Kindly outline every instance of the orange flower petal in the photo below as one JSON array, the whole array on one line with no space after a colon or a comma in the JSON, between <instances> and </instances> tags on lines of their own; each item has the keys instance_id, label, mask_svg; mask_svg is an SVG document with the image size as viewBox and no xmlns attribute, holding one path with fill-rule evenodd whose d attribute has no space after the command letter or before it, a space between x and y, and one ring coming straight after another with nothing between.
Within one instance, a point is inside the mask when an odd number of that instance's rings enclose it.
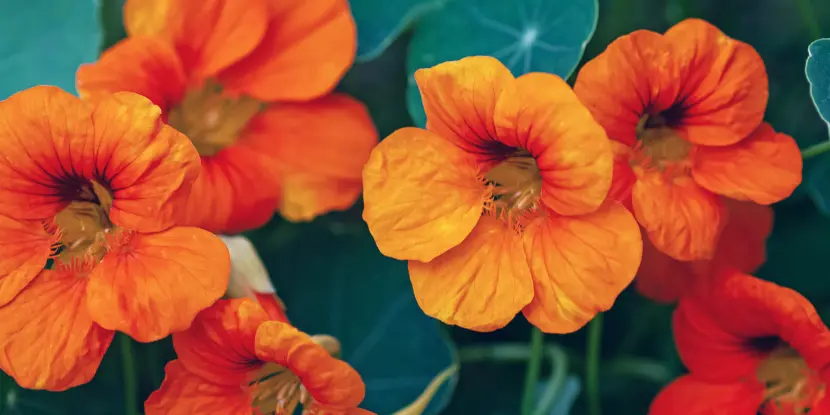
<instances>
[{"instance_id":1,"label":"orange flower petal","mask_svg":"<svg viewBox=\"0 0 830 415\"><path fill-rule=\"evenodd\" d=\"M236 385L231 387L214 384L186 370L180 360L172 360L165 368L166 375L161 387L150 395L144 405L146 415L192 415L207 414L252 415L252 400L245 390Z\"/></svg>"},{"instance_id":2,"label":"orange flower petal","mask_svg":"<svg viewBox=\"0 0 830 415\"><path fill-rule=\"evenodd\" d=\"M541 73L531 73L520 77L506 87L499 98L495 113L495 123L499 141L511 147L517 147L527 150L535 159L543 180L541 198L542 202L557 213L565 215L577 215L595 211L606 198L612 181L613 159L610 143L601 126L595 122L590 113L580 102L568 85L558 76Z\"/></svg>"},{"instance_id":3,"label":"orange flower petal","mask_svg":"<svg viewBox=\"0 0 830 415\"><path fill-rule=\"evenodd\" d=\"M443 322L478 331L490 331L506 326L533 297L532 281L520 235L501 220L485 215L465 240L442 255L429 262L409 261L409 272L415 296L420 306L425 313Z\"/></svg>"},{"instance_id":4,"label":"orange flower petal","mask_svg":"<svg viewBox=\"0 0 830 415\"><path fill-rule=\"evenodd\" d=\"M319 97L332 90L352 64L356 53L356 29L347 0L305 0L298 2L267 2L270 16L267 30L260 43L247 57L219 74L219 82L232 93L245 94L265 102L280 101L303 101ZM242 8L247 7L247 3L235 2Z\"/></svg>"},{"instance_id":5,"label":"orange flower petal","mask_svg":"<svg viewBox=\"0 0 830 415\"><path fill-rule=\"evenodd\" d=\"M378 136L367 110L362 103L344 94L332 94L308 103L284 104L270 107L252 121L247 130L259 152L266 153L284 181L282 203L280 210L283 216L290 220L311 220L316 216L332 210L346 209L352 205L360 195L362 171L372 149L378 143Z\"/></svg>"},{"instance_id":6,"label":"orange flower petal","mask_svg":"<svg viewBox=\"0 0 830 415\"><path fill-rule=\"evenodd\" d=\"M110 218L114 224L128 229L146 232L160 231L171 226L177 221L181 206L199 172L200 167L198 154L188 138L174 129L161 123L161 110L147 99L134 93L120 92L101 100L91 117L96 127L94 140L88 140L83 147L83 154L90 160L79 167L84 177L98 177L111 188L114 198Z\"/></svg>"},{"instance_id":7,"label":"orange flower petal","mask_svg":"<svg viewBox=\"0 0 830 415\"><path fill-rule=\"evenodd\" d=\"M617 141L611 141L612 149L614 155L614 159L612 183L606 199L616 201L624 205L629 211L633 211L632 200L632 193L633 187L637 180L636 175L630 164L631 148L624 145Z\"/></svg>"},{"instance_id":8,"label":"orange flower petal","mask_svg":"<svg viewBox=\"0 0 830 415\"><path fill-rule=\"evenodd\" d=\"M639 228L631 213L618 203L607 203L594 213L575 217L558 216L551 213L547 216L540 216L526 226L523 237L525 250L533 277L535 295L532 302L523 309L524 316L533 324L548 333L569 333L577 330L589 322L597 313L610 309L619 293L631 283L639 266L642 252L642 242Z\"/></svg>"},{"instance_id":9,"label":"orange flower petal","mask_svg":"<svg viewBox=\"0 0 830 415\"><path fill-rule=\"evenodd\" d=\"M199 313L188 330L173 334L173 343L180 362L189 372L213 383L238 387L246 381L251 371L261 366L255 351L255 337L258 327L270 318L265 311L254 301L247 299L235 299L233 300L219 300L212 306Z\"/></svg>"},{"instance_id":10,"label":"orange flower petal","mask_svg":"<svg viewBox=\"0 0 830 415\"><path fill-rule=\"evenodd\" d=\"M721 147L711 147L701 146L695 154L692 174L697 183L708 190L737 200L749 200L765 205L777 202L789 196L800 183L802 178L802 160L799 148L794 140L786 134L776 133L769 124L764 123L748 137L737 144Z\"/></svg>"},{"instance_id":11,"label":"orange flower petal","mask_svg":"<svg viewBox=\"0 0 830 415\"><path fill-rule=\"evenodd\" d=\"M766 259L766 241L772 231L773 223L773 212L771 208L750 202L744 202L727 199L723 199L729 215L721 235L712 265L715 268L725 266L730 266L747 273L752 273L762 266Z\"/></svg>"},{"instance_id":12,"label":"orange flower petal","mask_svg":"<svg viewBox=\"0 0 830 415\"><path fill-rule=\"evenodd\" d=\"M72 153L79 155L92 139L93 133L89 106L77 98L55 87L39 86L16 93L0 103L0 139L4 143L0 148L0 177L4 178L0 184L0 214L18 220L48 220L64 208L67 202L60 192L67 174L76 169L74 162L86 161L83 157L72 158Z\"/></svg>"},{"instance_id":13,"label":"orange flower petal","mask_svg":"<svg viewBox=\"0 0 830 415\"><path fill-rule=\"evenodd\" d=\"M207 307L222 296L227 286L230 264L228 250L219 238L206 231L195 228L175 227L166 231L153 234L133 234L120 245L111 250L95 268L89 277L87 304L95 321L105 328L121 331L142 342L158 340L174 332L188 328L198 312Z\"/></svg>"},{"instance_id":14,"label":"orange flower petal","mask_svg":"<svg viewBox=\"0 0 830 415\"><path fill-rule=\"evenodd\" d=\"M649 113L658 113L666 110L676 103L683 80L686 75L686 69L679 66L674 56L671 42L659 34L644 30L639 30L615 40L598 56L585 64L578 74L574 87L574 91L599 124L603 126L610 138L619 141L628 146L633 146L636 142L636 127L641 117Z\"/></svg>"},{"instance_id":15,"label":"orange flower petal","mask_svg":"<svg viewBox=\"0 0 830 415\"><path fill-rule=\"evenodd\" d=\"M658 173L645 173L637 180L632 192L632 199L635 217L647 232L650 239L659 250L678 260L686 260L709 259L714 255L716 243L721 229L722 203L718 197L701 188L689 178L682 177L667 181Z\"/></svg>"},{"instance_id":16,"label":"orange flower petal","mask_svg":"<svg viewBox=\"0 0 830 415\"><path fill-rule=\"evenodd\" d=\"M665 34L665 38L672 43L675 58L680 66L685 68L688 76L682 80L681 92L683 112L677 129L683 137L696 144L720 146L736 143L751 133L762 121L768 98L768 79L763 61L756 51L748 44L729 38L714 26L700 19L686 19L669 29Z\"/></svg>"},{"instance_id":17,"label":"orange flower petal","mask_svg":"<svg viewBox=\"0 0 830 415\"><path fill-rule=\"evenodd\" d=\"M216 75L219 71L242 59L254 50L264 38L267 26L268 6L264 0L250 0L243 2L228 0L130 0L125 3L124 10L125 25L130 36L148 36L160 38L173 43L189 73L199 80Z\"/></svg>"},{"instance_id":18,"label":"orange flower petal","mask_svg":"<svg viewBox=\"0 0 830 415\"><path fill-rule=\"evenodd\" d=\"M487 56L475 56L440 64L430 68L417 70L414 76L420 91L424 108L427 118L427 128L439 135L454 142L468 153L479 155L484 161L492 157L491 150L505 147L498 142L496 130L493 120L496 104L503 88L514 79L509 70L497 59Z\"/></svg>"},{"instance_id":19,"label":"orange flower petal","mask_svg":"<svg viewBox=\"0 0 830 415\"><path fill-rule=\"evenodd\" d=\"M658 303L672 303L678 300L683 294L688 293L695 281L697 275L691 263L679 261L663 253L656 247L644 233L642 262L635 279L635 287L640 294Z\"/></svg>"},{"instance_id":20,"label":"orange flower petal","mask_svg":"<svg viewBox=\"0 0 830 415\"><path fill-rule=\"evenodd\" d=\"M111 343L114 333L95 324L86 308L85 295L87 280L70 273L45 270L11 301L0 309L0 364L0 368L15 379L20 386L31 389L45 389L53 391L60 391L89 382L95 374L105 352Z\"/></svg>"},{"instance_id":21,"label":"orange flower petal","mask_svg":"<svg viewBox=\"0 0 830 415\"><path fill-rule=\"evenodd\" d=\"M721 384L704 382L692 376L685 375L678 378L662 390L651 404L648 415L709 415L716 414L751 415L756 414L763 400L763 389L761 385L748 382L738 382Z\"/></svg>"},{"instance_id":22,"label":"orange flower petal","mask_svg":"<svg viewBox=\"0 0 830 415\"><path fill-rule=\"evenodd\" d=\"M315 343L312 338L286 323L275 321L270 321L262 324L256 332L256 353L261 361L276 363L288 369L298 377L313 400L322 406L331 409L341 409L356 408L365 397L365 386L359 374L347 363L331 356L323 347Z\"/></svg>"},{"instance_id":23,"label":"orange flower petal","mask_svg":"<svg viewBox=\"0 0 830 415\"><path fill-rule=\"evenodd\" d=\"M481 216L489 191L480 179L472 157L447 141L431 132L415 128L402 128L393 133L379 144L372 152L363 172L364 200L365 206L363 216L380 251L386 256L407 260L429 261L457 245L469 235Z\"/></svg>"},{"instance_id":24,"label":"orange flower petal","mask_svg":"<svg viewBox=\"0 0 830 415\"><path fill-rule=\"evenodd\" d=\"M0 215L0 252L4 253L0 261L0 306L7 304L37 276L44 268L52 252L52 246L56 241L56 236L46 231L41 222L19 222L4 216Z\"/></svg>"},{"instance_id":25,"label":"orange flower petal","mask_svg":"<svg viewBox=\"0 0 830 415\"><path fill-rule=\"evenodd\" d=\"M115 92L124 91L134 92L149 99L164 111L169 109L183 98L186 85L186 80L181 61L172 46L158 38L133 37L123 40L104 52L97 62L81 65L77 72L77 87L81 97L96 102Z\"/></svg>"},{"instance_id":26,"label":"orange flower petal","mask_svg":"<svg viewBox=\"0 0 830 415\"><path fill-rule=\"evenodd\" d=\"M183 225L200 227L213 232L236 233L258 228L270 220L279 203L280 197L280 179L276 173L271 159L256 148L247 144L247 138L244 134L236 145L227 148L212 156L202 158L202 170L193 184L187 202L183 208L183 219L179 222Z\"/></svg>"}]
</instances>

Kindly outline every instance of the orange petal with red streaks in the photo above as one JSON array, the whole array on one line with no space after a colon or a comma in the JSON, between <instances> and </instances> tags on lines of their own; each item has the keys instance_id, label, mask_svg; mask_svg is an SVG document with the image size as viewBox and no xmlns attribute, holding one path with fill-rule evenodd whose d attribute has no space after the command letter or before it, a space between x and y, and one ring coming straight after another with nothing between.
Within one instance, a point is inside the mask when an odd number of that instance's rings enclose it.
<instances>
[{"instance_id":1,"label":"orange petal with red streaks","mask_svg":"<svg viewBox=\"0 0 830 415\"><path fill-rule=\"evenodd\" d=\"M429 261L457 245L469 235L481 216L489 190L479 178L474 159L449 142L431 132L415 128L401 128L385 139L373 150L363 171L364 205L363 217L379 249L384 255L405 260Z\"/></svg>"},{"instance_id":2,"label":"orange petal with red streaks","mask_svg":"<svg viewBox=\"0 0 830 415\"><path fill-rule=\"evenodd\" d=\"M261 361L276 363L286 368L299 378L313 400L325 409L347 410L355 408L361 403L365 395L365 386L359 374L347 363L331 356L323 347L315 343L309 336L286 323L275 321L269 321L261 325L256 333L256 353Z\"/></svg>"},{"instance_id":3,"label":"orange petal with red streaks","mask_svg":"<svg viewBox=\"0 0 830 415\"><path fill-rule=\"evenodd\" d=\"M739 200L748 200L765 205L771 204L787 198L802 181L802 157L798 146L791 136L775 132L769 124L764 123L748 137L737 144L720 147L701 146L695 154L692 172L693 177L699 185L715 193Z\"/></svg>"},{"instance_id":4,"label":"orange petal with red streaks","mask_svg":"<svg viewBox=\"0 0 830 415\"><path fill-rule=\"evenodd\" d=\"M420 92L427 119L427 129L453 142L469 153L478 155L485 161L492 157L491 150L510 150L498 142L496 129L493 118L497 101L504 87L514 80L513 76L507 68L496 59L488 56L473 56L456 61L446 62L430 68L416 70L414 76Z\"/></svg>"},{"instance_id":5,"label":"orange petal with red streaks","mask_svg":"<svg viewBox=\"0 0 830 415\"><path fill-rule=\"evenodd\" d=\"M87 304L95 321L105 328L121 331L142 342L156 341L174 332L188 328L198 312L206 308L222 296L227 286L230 264L228 250L219 238L208 232L197 228L175 227L166 231L153 234L133 234L111 250L95 268L89 277Z\"/></svg>"},{"instance_id":6,"label":"orange petal with red streaks","mask_svg":"<svg viewBox=\"0 0 830 415\"><path fill-rule=\"evenodd\" d=\"M0 260L0 306L7 304L37 276L44 268L52 252L52 247L57 239L56 235L47 232L41 222L19 222L4 216L0 215L0 250L3 254Z\"/></svg>"},{"instance_id":7,"label":"orange petal with red streaks","mask_svg":"<svg viewBox=\"0 0 830 415\"><path fill-rule=\"evenodd\" d=\"M681 136L695 144L718 146L733 144L743 139L761 124L768 100L768 81L763 59L750 45L730 38L713 25L700 19L686 19L669 29L664 36L672 45L677 64L684 68L687 75L681 85L681 105L683 109L677 128Z\"/></svg>"},{"instance_id":8,"label":"orange petal with red streaks","mask_svg":"<svg viewBox=\"0 0 830 415\"><path fill-rule=\"evenodd\" d=\"M570 217L556 215L551 212L537 218L526 226L523 237L525 250L533 277L534 293L533 301L524 308L523 313L530 322L546 333L567 333L575 331L587 324L597 313L610 309L616 298L631 282L640 264L642 252L642 242L639 228L631 213L618 203L609 202L592 214Z\"/></svg>"},{"instance_id":9,"label":"orange petal with red streaks","mask_svg":"<svg viewBox=\"0 0 830 415\"><path fill-rule=\"evenodd\" d=\"M182 364L180 360L172 360L165 368L165 378L160 388L151 394L144 405L146 415L194 415L205 414L252 415L252 399L246 391L238 385L231 387L218 385L189 372Z\"/></svg>"},{"instance_id":10,"label":"orange petal with red streaks","mask_svg":"<svg viewBox=\"0 0 830 415\"><path fill-rule=\"evenodd\" d=\"M495 123L499 141L509 147L526 149L534 158L542 178L541 200L548 207L561 215L577 215L595 211L604 201L611 185L613 168L613 156L609 140L601 126L595 121L570 88L562 79L554 75L541 73L530 73L520 77L506 87L499 97L495 112Z\"/></svg>"},{"instance_id":11,"label":"orange petal with red streaks","mask_svg":"<svg viewBox=\"0 0 830 415\"><path fill-rule=\"evenodd\" d=\"M9 303L0 308L0 350L0 368L15 379L20 386L31 389L41 389L60 391L89 382L93 377L113 337L114 332L102 328L93 321L87 308L85 299L87 283L85 278L68 272L44 271Z\"/></svg>"},{"instance_id":12,"label":"orange petal with red streaks","mask_svg":"<svg viewBox=\"0 0 830 415\"><path fill-rule=\"evenodd\" d=\"M181 61L172 46L157 38L136 38L132 37L123 40L104 52L96 62L82 65L78 69L76 77L77 88L82 98L97 102L114 93L121 91L134 92L147 98L164 111L168 110L182 99L185 91L186 81Z\"/></svg>"},{"instance_id":13,"label":"orange petal with red streaks","mask_svg":"<svg viewBox=\"0 0 830 415\"><path fill-rule=\"evenodd\" d=\"M492 216L484 215L465 241L429 262L409 261L409 272L416 300L425 313L446 323L478 331L491 331L506 326L533 298L532 281L520 235L506 223Z\"/></svg>"},{"instance_id":14,"label":"orange petal with red streaks","mask_svg":"<svg viewBox=\"0 0 830 415\"><path fill-rule=\"evenodd\" d=\"M230 93L245 94L264 102L283 101L304 101L320 97L333 89L354 61L356 50L356 28L347 0L306 0L298 2L294 1L283 2L267 1L269 20L267 30L258 46L243 59L217 75L220 82ZM239 7L247 7L242 2Z\"/></svg>"},{"instance_id":15,"label":"orange petal with red streaks","mask_svg":"<svg viewBox=\"0 0 830 415\"><path fill-rule=\"evenodd\" d=\"M700 187L688 177L666 179L658 173L645 173L637 181L633 188L632 199L635 216L640 224L647 232L650 239L659 250L676 259L686 261L690 260L711 259L714 254L718 236L721 230L722 203L717 196Z\"/></svg>"},{"instance_id":16,"label":"orange petal with red streaks","mask_svg":"<svg viewBox=\"0 0 830 415\"><path fill-rule=\"evenodd\" d=\"M91 117L95 125L94 140L88 140L83 147L84 163L78 168L85 177L98 178L108 185L113 194L113 201L110 218L114 224L128 229L149 232L159 231L170 227L179 220L180 210L200 169L198 154L187 137L161 122L161 110L147 99L134 93L119 92L101 100Z\"/></svg>"}]
</instances>

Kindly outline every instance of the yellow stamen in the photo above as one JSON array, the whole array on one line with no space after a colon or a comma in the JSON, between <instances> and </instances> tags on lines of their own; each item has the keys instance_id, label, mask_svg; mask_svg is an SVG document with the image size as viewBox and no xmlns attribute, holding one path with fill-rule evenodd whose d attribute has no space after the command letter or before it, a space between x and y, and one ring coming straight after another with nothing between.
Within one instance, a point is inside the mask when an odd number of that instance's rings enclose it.
<instances>
[{"instance_id":1,"label":"yellow stamen","mask_svg":"<svg viewBox=\"0 0 830 415\"><path fill-rule=\"evenodd\" d=\"M803 358L792 348L784 346L779 346L759 365L756 373L758 380L765 386L764 403L761 412L765 415L800 415L807 414L812 406L825 395L825 386L818 377L807 365Z\"/></svg>"},{"instance_id":2,"label":"yellow stamen","mask_svg":"<svg viewBox=\"0 0 830 415\"><path fill-rule=\"evenodd\" d=\"M54 227L59 235L58 252L55 259L60 263L72 267L84 266L99 261L107 251L107 243L109 235L117 229L109 219L109 213L113 200L112 193L98 182L92 180L78 187L76 194L68 196L73 199L67 206L56 215L50 227Z\"/></svg>"},{"instance_id":3,"label":"yellow stamen","mask_svg":"<svg viewBox=\"0 0 830 415\"><path fill-rule=\"evenodd\" d=\"M636 128L636 132L638 140L636 156L631 160L631 164L655 169L664 172L678 168L682 170L686 167L692 148L692 144L678 135L674 129L670 127L664 117L657 115L646 115L641 119Z\"/></svg>"},{"instance_id":4,"label":"yellow stamen","mask_svg":"<svg viewBox=\"0 0 830 415\"><path fill-rule=\"evenodd\" d=\"M507 218L511 222L535 211L538 206L542 187L542 176L534 157L524 150L520 150L492 168L484 176L485 180L493 185L493 199L491 210L498 216Z\"/></svg>"},{"instance_id":5,"label":"yellow stamen","mask_svg":"<svg viewBox=\"0 0 830 415\"><path fill-rule=\"evenodd\" d=\"M235 143L240 134L254 116L264 108L263 104L248 96L232 97L223 94L222 88L214 82L208 81L201 88L188 90L183 100L171 110L168 119L169 124L190 138L200 155L210 156Z\"/></svg>"}]
</instances>

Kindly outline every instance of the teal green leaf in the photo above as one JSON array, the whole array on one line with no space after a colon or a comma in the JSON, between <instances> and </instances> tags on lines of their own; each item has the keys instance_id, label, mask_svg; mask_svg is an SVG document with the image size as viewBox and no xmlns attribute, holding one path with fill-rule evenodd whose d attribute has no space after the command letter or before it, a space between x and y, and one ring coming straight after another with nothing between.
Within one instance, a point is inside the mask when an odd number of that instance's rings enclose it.
<instances>
[{"instance_id":1,"label":"teal green leaf","mask_svg":"<svg viewBox=\"0 0 830 415\"><path fill-rule=\"evenodd\" d=\"M334 335L341 343L342 357L360 373L366 384L366 398L361 407L380 414L392 414L416 400L438 374L457 362L454 348L443 335L438 322L424 315L415 301L408 275L406 263L381 256L364 225L336 235L313 225L285 225L276 232L285 232L285 226L299 228L295 238L281 246L252 238L271 274L279 294L286 304L288 316L297 327L309 333ZM437 414L447 403L455 386L457 373L450 380L442 384L423 413L429 415Z\"/></svg>"},{"instance_id":2,"label":"teal green leaf","mask_svg":"<svg viewBox=\"0 0 830 415\"><path fill-rule=\"evenodd\" d=\"M820 39L813 42L808 48L808 57L805 70L807 78L810 84L810 94L819 113L826 122L830 122L830 39Z\"/></svg>"},{"instance_id":3,"label":"teal green leaf","mask_svg":"<svg viewBox=\"0 0 830 415\"><path fill-rule=\"evenodd\" d=\"M446 0L399 0L395 1L383 0L350 0L351 9L356 22L358 39L357 52L357 61L365 61L374 59L384 51L400 35L421 16L441 6Z\"/></svg>"},{"instance_id":4,"label":"teal green leaf","mask_svg":"<svg viewBox=\"0 0 830 415\"><path fill-rule=\"evenodd\" d=\"M443 62L460 59L467 56L488 55L499 59L517 76L530 72L549 72L567 79L579 63L586 45L593 34L597 23L598 9L597 0L456 0L422 18L415 29L407 60L409 86L407 93L408 108L416 125L425 126L425 118L418 89L412 74L418 69L430 67Z\"/></svg>"},{"instance_id":5,"label":"teal green leaf","mask_svg":"<svg viewBox=\"0 0 830 415\"><path fill-rule=\"evenodd\" d=\"M97 0L0 0L0 27L2 31L0 38L0 99L4 99L18 91L38 85L53 85L75 93L75 71L80 64L93 61L97 58L102 39L102 31L99 16L99 6Z\"/></svg>"}]
</instances>

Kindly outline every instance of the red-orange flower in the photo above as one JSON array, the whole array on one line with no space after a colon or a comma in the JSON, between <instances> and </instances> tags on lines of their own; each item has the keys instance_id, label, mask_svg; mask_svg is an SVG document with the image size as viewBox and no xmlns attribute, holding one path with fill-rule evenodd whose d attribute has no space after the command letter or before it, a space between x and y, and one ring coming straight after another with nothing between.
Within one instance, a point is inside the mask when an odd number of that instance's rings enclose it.
<instances>
[{"instance_id":1,"label":"red-orange flower","mask_svg":"<svg viewBox=\"0 0 830 415\"><path fill-rule=\"evenodd\" d=\"M763 61L751 46L728 37L711 25L699 19L688 19L677 24L662 35L642 30L619 38L581 69L574 90L615 143L615 182L612 194L632 207L636 218L656 248L676 259L687 261L713 258L724 220L722 196L767 205L786 198L801 181L802 160L797 145L791 137L776 132L762 121L768 94L768 81Z\"/></svg>"},{"instance_id":2,"label":"red-orange flower","mask_svg":"<svg viewBox=\"0 0 830 415\"><path fill-rule=\"evenodd\" d=\"M219 236L229 250L231 261L231 270L226 297L231 298L249 298L257 302L268 314L271 319L288 322L285 305L279 297L267 271L254 246L246 237L239 235L237 236Z\"/></svg>"},{"instance_id":3,"label":"red-orange flower","mask_svg":"<svg viewBox=\"0 0 830 415\"><path fill-rule=\"evenodd\" d=\"M169 123L189 137L202 157L202 173L195 183L187 207L186 223L213 231L232 233L264 225L277 208L289 220L308 220L326 211L349 208L359 196L361 170L378 138L364 105L345 95L330 93L353 61L356 49L356 31L346 0L269 1L265 0L128 0L124 8L125 25L130 36L104 53L98 62L79 68L77 86L83 97L94 98L99 95L124 90L142 94L162 108Z\"/></svg>"},{"instance_id":4,"label":"red-orange flower","mask_svg":"<svg viewBox=\"0 0 830 415\"><path fill-rule=\"evenodd\" d=\"M271 414L293 414L296 407L301 404L305 415L359 415L372 413L356 408L364 398L365 386L359 374L345 362L332 355L339 353L339 344L329 336L308 336L285 322L270 319L266 312L256 303L248 299L221 300L200 314L190 329L173 335L173 342L178 358L167 365L165 379L160 389L154 392L145 403L146 415L200 415L217 414L238 415Z\"/></svg>"},{"instance_id":5,"label":"red-orange flower","mask_svg":"<svg viewBox=\"0 0 830 415\"><path fill-rule=\"evenodd\" d=\"M809 413L819 415L830 415L830 401L826 397L826 386L830 378L830 333L808 300L794 291L727 268L707 284L696 285L694 293L683 297L674 313L673 326L678 353L691 374L680 377L662 391L652 404L649 415L701 415L708 414L753 415L759 412L765 415L797 415Z\"/></svg>"},{"instance_id":6,"label":"red-orange flower","mask_svg":"<svg viewBox=\"0 0 830 415\"><path fill-rule=\"evenodd\" d=\"M36 87L16 94L0 103L0 178L0 241L4 254L0 271L0 367L25 388L61 390L90 381L117 329L140 341L154 341L189 326L197 313L221 296L227 284L229 265L228 251L217 237L201 229L173 226L199 168L198 154L185 136L160 122L160 109L143 97L130 93L116 93L90 105L54 87Z\"/></svg>"},{"instance_id":7,"label":"red-orange flower","mask_svg":"<svg viewBox=\"0 0 830 415\"><path fill-rule=\"evenodd\" d=\"M415 72L427 115L427 130L406 127L387 137L373 152L364 170L364 218L382 254L407 261L417 302L426 313L446 323L486 332L506 325L520 311L543 331L562 333L578 330L599 312L610 308L618 294L630 283L641 259L641 238L635 221L622 205L605 201L611 181L612 155L608 138L564 81L553 75L534 72L515 79L506 67L491 57L471 57Z\"/></svg>"},{"instance_id":8,"label":"red-orange flower","mask_svg":"<svg viewBox=\"0 0 830 415\"><path fill-rule=\"evenodd\" d=\"M738 201L727 198L722 198L726 209L725 226L719 238L717 247L713 258L708 260L688 261L678 261L659 251L645 235L643 245L643 259L634 281L639 293L652 300L663 303L675 302L693 287L697 280L711 277L717 269L729 266L746 273L754 273L766 261L766 241L772 229L773 219L772 208L750 202Z\"/></svg>"}]
</instances>

